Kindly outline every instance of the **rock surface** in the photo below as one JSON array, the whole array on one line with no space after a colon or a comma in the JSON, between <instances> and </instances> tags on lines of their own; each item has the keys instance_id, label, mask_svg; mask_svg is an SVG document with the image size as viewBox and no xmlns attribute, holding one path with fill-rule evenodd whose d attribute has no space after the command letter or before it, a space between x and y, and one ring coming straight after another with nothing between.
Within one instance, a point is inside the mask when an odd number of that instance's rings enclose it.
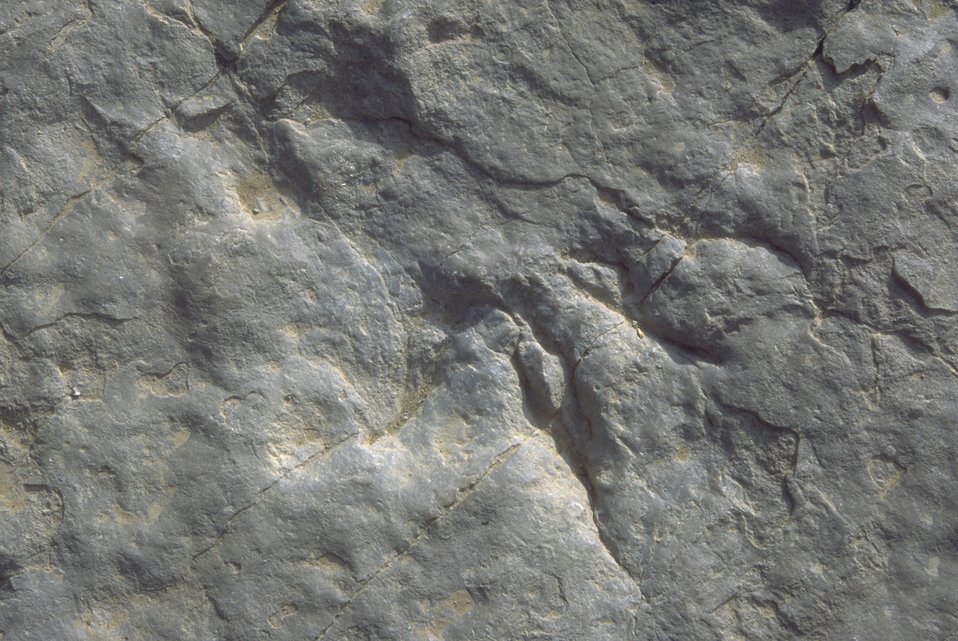
<instances>
[{"instance_id":1,"label":"rock surface","mask_svg":"<svg viewBox=\"0 0 958 641\"><path fill-rule=\"evenodd\" d=\"M958 633L958 147L958 8L954 0L529 0L19 0L0 6L0 638L11 641L88 640L750 639L957 639Z\"/></svg>"}]
</instances>

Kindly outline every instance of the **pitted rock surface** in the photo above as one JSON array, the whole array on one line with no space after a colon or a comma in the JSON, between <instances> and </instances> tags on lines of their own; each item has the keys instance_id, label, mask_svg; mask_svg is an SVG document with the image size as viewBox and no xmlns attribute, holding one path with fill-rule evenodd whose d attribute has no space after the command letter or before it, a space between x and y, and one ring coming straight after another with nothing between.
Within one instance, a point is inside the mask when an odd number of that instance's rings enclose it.
<instances>
[{"instance_id":1,"label":"pitted rock surface","mask_svg":"<svg viewBox=\"0 0 958 641\"><path fill-rule=\"evenodd\" d=\"M152 640L292 641L464 639L958 639L958 117L958 7L953 0L529 0L17 0L0 6L0 636L9 641Z\"/></svg>"}]
</instances>

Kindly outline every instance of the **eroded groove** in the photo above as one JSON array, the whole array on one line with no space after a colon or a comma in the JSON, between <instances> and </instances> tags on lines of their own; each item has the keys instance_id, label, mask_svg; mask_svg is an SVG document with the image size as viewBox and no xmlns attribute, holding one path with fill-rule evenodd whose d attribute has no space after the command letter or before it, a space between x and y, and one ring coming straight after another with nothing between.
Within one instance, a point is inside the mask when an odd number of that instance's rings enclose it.
<instances>
[{"instance_id":1,"label":"eroded groove","mask_svg":"<svg viewBox=\"0 0 958 641\"><path fill-rule=\"evenodd\" d=\"M213 76L203 83L200 87L183 98L177 101L170 107L165 110L163 115L152 122L135 135L130 145L131 149L135 149L144 137L165 121L174 119L177 111L184 103L199 94L205 90L221 77L223 71L219 69Z\"/></svg>"},{"instance_id":2,"label":"eroded groove","mask_svg":"<svg viewBox=\"0 0 958 641\"><path fill-rule=\"evenodd\" d=\"M433 527L441 522L470 499L478 489L481 483L498 468L511 459L522 446L538 434L532 433L520 441L511 445L500 453L484 471L474 480L458 491L456 500L450 505L444 509L442 513L424 523L417 534L401 549L376 570L360 582L356 588L350 593L334 615L331 621L313 641L323 641L355 599L359 597L370 585L374 581L387 572L398 561L413 550L426 537L430 534Z\"/></svg>"},{"instance_id":3,"label":"eroded groove","mask_svg":"<svg viewBox=\"0 0 958 641\"><path fill-rule=\"evenodd\" d=\"M94 188L89 188L71 197L64 206L60 208L51 221L32 242L28 245L0 270L0 277L4 276L8 271L38 244L48 236L54 227L78 205L82 201L96 189Z\"/></svg>"},{"instance_id":4,"label":"eroded groove","mask_svg":"<svg viewBox=\"0 0 958 641\"><path fill-rule=\"evenodd\" d=\"M602 544L610 558L635 585L644 600L645 596L641 588L640 577L635 575L622 561L622 557L615 540L607 534L600 516L602 498L596 487L586 458L575 444L574 428L564 419L561 423L565 433L568 445L565 453L560 453L568 462L572 473L584 487L589 503L589 508L598 541ZM594 435L597 429L588 415L575 387L575 368L567 389L567 397L572 405L574 413L579 415L587 423L589 435ZM624 450L628 451L627 447L619 441L615 434L609 434Z\"/></svg>"},{"instance_id":5,"label":"eroded groove","mask_svg":"<svg viewBox=\"0 0 958 641\"><path fill-rule=\"evenodd\" d=\"M792 94L806 77L815 60L820 58L822 54L827 34L820 37L812 54L799 70L792 74L793 77L798 74L797 78L789 87L774 108L762 118L761 122L753 134L753 138L761 134L769 122L783 110Z\"/></svg>"},{"instance_id":6,"label":"eroded groove","mask_svg":"<svg viewBox=\"0 0 958 641\"><path fill-rule=\"evenodd\" d=\"M195 563L198 559L211 551L218 546L230 531L232 524L238 517L258 504L262 497L281 482L288 479L293 473L310 465L322 457L331 453L350 440L359 435L358 431L328 446L321 448L296 465L287 469L270 483L255 493L252 499L248 504L237 510L227 519L221 530L209 545L193 555L191 562Z\"/></svg>"},{"instance_id":7,"label":"eroded groove","mask_svg":"<svg viewBox=\"0 0 958 641\"><path fill-rule=\"evenodd\" d=\"M265 10L241 38L239 45L241 52L248 45L252 38L256 36L264 27L271 24L275 26L287 4L287 0L272 0Z\"/></svg>"},{"instance_id":8,"label":"eroded groove","mask_svg":"<svg viewBox=\"0 0 958 641\"><path fill-rule=\"evenodd\" d=\"M74 318L86 320L94 320L102 322L112 327L117 327L131 321L140 320L137 316L121 318L115 317L100 313L92 312L71 312L62 315L50 322L38 325L33 327L16 340L22 341L36 332L53 327L67 319Z\"/></svg>"},{"instance_id":9,"label":"eroded groove","mask_svg":"<svg viewBox=\"0 0 958 641\"><path fill-rule=\"evenodd\" d=\"M604 336L622 326L622 322L599 334L577 360L572 363L565 362L567 373L563 407L550 416L538 416L537 426L551 435L557 453L566 463L573 476L583 486L589 503L589 509L597 538L613 561L635 584L641 596L645 598L638 580L621 561L621 555L614 540L607 535L599 515L601 498L591 477L591 470L586 457L582 452L576 435L580 430L563 417L569 412L582 418L587 427L586 431L589 438L594 438L597 429L586 412L576 390L576 378L578 367ZM524 406L531 397L528 380L518 362L518 357L514 353L512 362L517 374ZM619 442L624 451L629 449ZM616 435L610 434L612 438L618 441Z\"/></svg>"}]
</instances>

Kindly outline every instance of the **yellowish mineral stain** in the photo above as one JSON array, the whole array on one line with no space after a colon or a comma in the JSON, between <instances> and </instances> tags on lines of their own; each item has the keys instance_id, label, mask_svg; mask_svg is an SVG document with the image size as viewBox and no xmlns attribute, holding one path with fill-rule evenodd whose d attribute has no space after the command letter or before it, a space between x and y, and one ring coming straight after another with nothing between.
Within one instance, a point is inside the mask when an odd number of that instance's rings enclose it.
<instances>
[{"instance_id":1,"label":"yellowish mineral stain","mask_svg":"<svg viewBox=\"0 0 958 641\"><path fill-rule=\"evenodd\" d=\"M929 17L933 20L937 21L948 16L953 12L952 8L948 6L940 0L929 0Z\"/></svg>"},{"instance_id":2,"label":"yellowish mineral stain","mask_svg":"<svg viewBox=\"0 0 958 641\"><path fill-rule=\"evenodd\" d=\"M335 575L345 574L348 570L348 565L344 560L334 553L327 553L315 558L311 558L305 562L309 566L321 570L324 574Z\"/></svg>"},{"instance_id":3,"label":"yellowish mineral stain","mask_svg":"<svg viewBox=\"0 0 958 641\"><path fill-rule=\"evenodd\" d=\"M467 590L457 590L446 598L439 601L427 609L432 618L432 623L424 628L420 629L420 634L427 639L443 639L447 628L458 621L475 607L475 601Z\"/></svg>"},{"instance_id":4,"label":"yellowish mineral stain","mask_svg":"<svg viewBox=\"0 0 958 641\"><path fill-rule=\"evenodd\" d=\"M0 505L6 511L10 511L17 512L23 510L25 503L25 496L21 485L16 477L13 467L5 463L0 463Z\"/></svg>"},{"instance_id":5,"label":"yellowish mineral stain","mask_svg":"<svg viewBox=\"0 0 958 641\"><path fill-rule=\"evenodd\" d=\"M938 87L929 92L929 97L934 103L939 104L943 104L948 100L949 96L949 92L946 88Z\"/></svg>"},{"instance_id":6,"label":"yellowish mineral stain","mask_svg":"<svg viewBox=\"0 0 958 641\"><path fill-rule=\"evenodd\" d=\"M658 83L663 93L668 94L672 94L675 88L674 81L669 73L659 65L650 59L646 58L642 65L642 70L649 76Z\"/></svg>"},{"instance_id":7,"label":"yellowish mineral stain","mask_svg":"<svg viewBox=\"0 0 958 641\"><path fill-rule=\"evenodd\" d=\"M141 376L138 382L140 386L146 388L155 395L179 396L189 391L189 368L185 363L180 363L164 374Z\"/></svg>"},{"instance_id":8,"label":"yellowish mineral stain","mask_svg":"<svg viewBox=\"0 0 958 641\"><path fill-rule=\"evenodd\" d=\"M870 478L878 486L880 497L885 498L901 481L905 472L905 468L893 460L884 456L878 456L869 461L866 467Z\"/></svg>"},{"instance_id":9,"label":"yellowish mineral stain","mask_svg":"<svg viewBox=\"0 0 958 641\"><path fill-rule=\"evenodd\" d=\"M129 614L120 608L106 607L95 607L87 610L74 621L75 625L84 632L84 638L90 641L115 641L122 638L129 638L120 634L120 628L129 621Z\"/></svg>"},{"instance_id":10,"label":"yellowish mineral stain","mask_svg":"<svg viewBox=\"0 0 958 641\"><path fill-rule=\"evenodd\" d=\"M282 219L287 212L298 213L298 208L294 198L279 188L270 176L262 172L253 170L240 179L235 186L235 192L242 208L252 219L259 222L266 221L273 221Z\"/></svg>"},{"instance_id":11,"label":"yellowish mineral stain","mask_svg":"<svg viewBox=\"0 0 958 641\"><path fill-rule=\"evenodd\" d=\"M369 15L378 15L383 7L384 0L368 0L360 5L363 12Z\"/></svg>"},{"instance_id":12,"label":"yellowish mineral stain","mask_svg":"<svg viewBox=\"0 0 958 641\"><path fill-rule=\"evenodd\" d=\"M285 620L297 613L299 611L299 607L295 604L290 603L284 605L278 610L268 617L268 622L271 627L276 628L281 628L284 624Z\"/></svg>"},{"instance_id":13,"label":"yellowish mineral stain","mask_svg":"<svg viewBox=\"0 0 958 641\"><path fill-rule=\"evenodd\" d=\"M764 150L754 147L743 147L734 153L730 167L731 172L735 173L741 166L745 165L757 172L764 170L768 163L768 157Z\"/></svg>"},{"instance_id":14,"label":"yellowish mineral stain","mask_svg":"<svg viewBox=\"0 0 958 641\"><path fill-rule=\"evenodd\" d=\"M91 181L97 170L103 165L103 159L98 150L94 140L91 136L84 139L81 145L83 159L78 177L81 182Z\"/></svg>"}]
</instances>

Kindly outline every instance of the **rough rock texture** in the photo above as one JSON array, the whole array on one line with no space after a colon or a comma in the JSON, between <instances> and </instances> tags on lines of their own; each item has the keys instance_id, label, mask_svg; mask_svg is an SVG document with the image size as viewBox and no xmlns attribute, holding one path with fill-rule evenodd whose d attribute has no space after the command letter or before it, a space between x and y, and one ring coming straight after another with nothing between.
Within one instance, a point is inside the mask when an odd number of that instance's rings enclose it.
<instances>
[{"instance_id":1,"label":"rough rock texture","mask_svg":"<svg viewBox=\"0 0 958 641\"><path fill-rule=\"evenodd\" d=\"M958 23L955 0L278 0L9 0L0 4L0 634L5 641L141 640L697 639L958 639L958 101Z\"/></svg>"}]
</instances>

